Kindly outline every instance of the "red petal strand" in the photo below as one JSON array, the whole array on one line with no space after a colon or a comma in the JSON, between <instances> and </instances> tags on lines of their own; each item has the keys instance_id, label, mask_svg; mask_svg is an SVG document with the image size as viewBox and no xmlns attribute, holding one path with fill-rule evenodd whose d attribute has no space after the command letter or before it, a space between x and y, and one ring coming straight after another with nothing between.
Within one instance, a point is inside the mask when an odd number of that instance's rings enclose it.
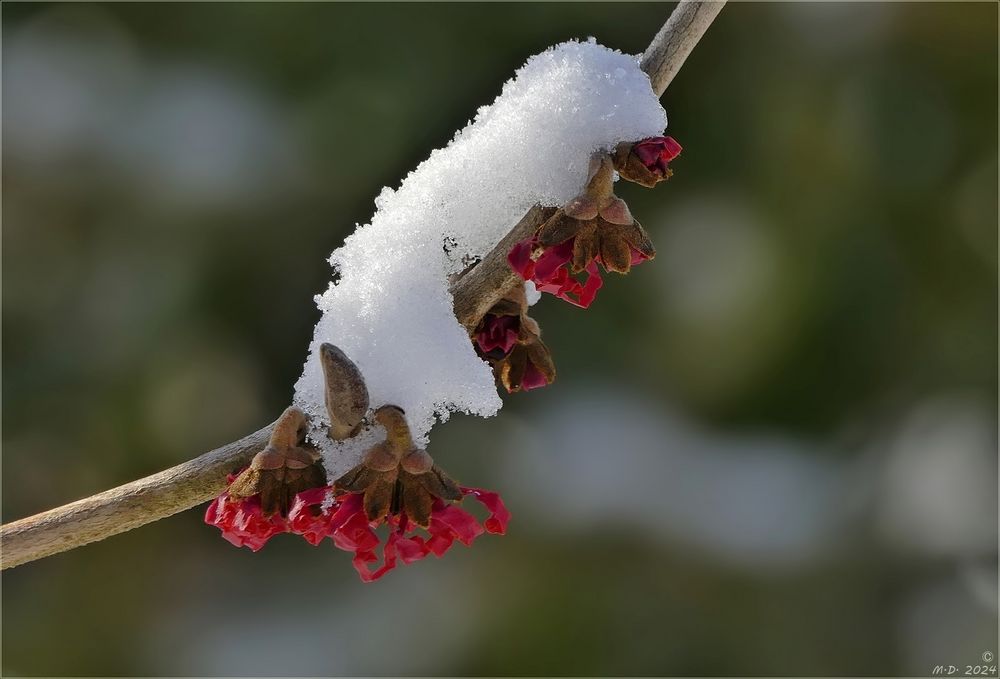
<instances>
[{"instance_id":1,"label":"red petal strand","mask_svg":"<svg viewBox=\"0 0 1000 679\"><path fill-rule=\"evenodd\" d=\"M567 263L572 259L573 249L575 238L572 238L562 243L548 248L547 247L535 263L535 267L533 279L536 284L548 282Z\"/></svg>"},{"instance_id":2,"label":"red petal strand","mask_svg":"<svg viewBox=\"0 0 1000 679\"><path fill-rule=\"evenodd\" d=\"M679 156L682 150L682 146L677 141L671 137L668 136L663 139L664 143L664 147L660 154L660 158L665 161L669 161Z\"/></svg>"},{"instance_id":3,"label":"red petal strand","mask_svg":"<svg viewBox=\"0 0 1000 679\"><path fill-rule=\"evenodd\" d=\"M290 511L289 518L289 524L292 532L301 536L311 545L316 546L329 535L328 517L321 512L314 515L311 507L305 506L302 510L294 514Z\"/></svg>"},{"instance_id":4,"label":"red petal strand","mask_svg":"<svg viewBox=\"0 0 1000 679\"><path fill-rule=\"evenodd\" d=\"M378 557L373 550L366 551L364 550L359 550L355 555L354 559L361 563L374 563L378 561Z\"/></svg>"},{"instance_id":5,"label":"red petal strand","mask_svg":"<svg viewBox=\"0 0 1000 679\"><path fill-rule=\"evenodd\" d=\"M596 262L592 262L586 267L587 277L579 293L579 300L575 303L582 308L586 309L591 305L596 297L598 291L603 285L603 280L599 272L598 267Z\"/></svg>"},{"instance_id":6,"label":"red petal strand","mask_svg":"<svg viewBox=\"0 0 1000 679\"><path fill-rule=\"evenodd\" d=\"M314 505L321 505L328 497L332 489L331 486L323 486L303 491L297 494L293 506L297 504Z\"/></svg>"},{"instance_id":7,"label":"red petal strand","mask_svg":"<svg viewBox=\"0 0 1000 679\"><path fill-rule=\"evenodd\" d=\"M517 341L520 323L520 319L515 316L496 316L488 313L483 320L483 330L476 334L476 341L482 352L487 353L499 347L506 355L511 349Z\"/></svg>"},{"instance_id":8,"label":"red petal strand","mask_svg":"<svg viewBox=\"0 0 1000 679\"><path fill-rule=\"evenodd\" d=\"M633 151L642 163L648 167L654 167L662 152L661 148L651 140L638 143L634 146Z\"/></svg>"},{"instance_id":9,"label":"red petal strand","mask_svg":"<svg viewBox=\"0 0 1000 679\"><path fill-rule=\"evenodd\" d=\"M566 269L561 269L561 284L551 293L578 307L586 309L591 305L596 297L597 292L604 284L595 263L591 262L585 270L587 275L583 283L571 277Z\"/></svg>"},{"instance_id":10,"label":"red petal strand","mask_svg":"<svg viewBox=\"0 0 1000 679\"><path fill-rule=\"evenodd\" d=\"M208 505L204 518L205 523L212 525L216 525L220 516L221 502L226 495L224 494L216 498Z\"/></svg>"},{"instance_id":11,"label":"red petal strand","mask_svg":"<svg viewBox=\"0 0 1000 679\"><path fill-rule=\"evenodd\" d=\"M363 495L359 493L353 493L348 495L340 503L339 508L332 516L330 522L330 529L331 533L335 532L348 522L360 512L363 512Z\"/></svg>"},{"instance_id":12,"label":"red petal strand","mask_svg":"<svg viewBox=\"0 0 1000 679\"><path fill-rule=\"evenodd\" d=\"M431 538L426 542L426 546L429 552L440 558L450 549L454 542L454 533L451 528L440 522L432 519L429 530L431 533Z\"/></svg>"},{"instance_id":13,"label":"red petal strand","mask_svg":"<svg viewBox=\"0 0 1000 679\"><path fill-rule=\"evenodd\" d=\"M372 550L378 546L379 538L371 528L362 509L354 514L339 528L334 531L332 536L335 546L342 550L355 552Z\"/></svg>"},{"instance_id":14,"label":"red petal strand","mask_svg":"<svg viewBox=\"0 0 1000 679\"><path fill-rule=\"evenodd\" d=\"M586 270L587 276L582 283L571 275L567 266L572 257L575 237L560 244L547 248L536 261L531 261L531 253L538 244L534 237L516 244L507 257L511 265L524 279L533 281L538 291L552 294L578 307L587 308L592 304L603 282L595 266L589 265ZM477 343L481 341L477 335Z\"/></svg>"},{"instance_id":15,"label":"red petal strand","mask_svg":"<svg viewBox=\"0 0 1000 679\"><path fill-rule=\"evenodd\" d=\"M298 493L288 514L288 522L291 532L301 535L306 541L315 546L319 544L325 537L332 536L331 521L335 512L339 507L339 503L335 499L331 506L324 510L323 505L327 500L332 489L328 486L308 490Z\"/></svg>"},{"instance_id":16,"label":"red petal strand","mask_svg":"<svg viewBox=\"0 0 1000 679\"><path fill-rule=\"evenodd\" d=\"M519 274L524 280L531 280L534 275L535 264L531 257L535 242L534 237L530 237L515 244L508 255L508 262L513 270Z\"/></svg>"},{"instance_id":17,"label":"red petal strand","mask_svg":"<svg viewBox=\"0 0 1000 679\"><path fill-rule=\"evenodd\" d=\"M545 375L532 363L528 361L525 371L520 384L521 389L526 391L547 386L549 383Z\"/></svg>"},{"instance_id":18,"label":"red petal strand","mask_svg":"<svg viewBox=\"0 0 1000 679\"><path fill-rule=\"evenodd\" d=\"M423 559L432 554L441 558L457 540L468 545L485 532L504 534L510 515L498 494L476 488L461 488L463 494L474 496L491 513L484 526L470 513L456 504L435 500L426 537L403 513L391 515L377 522L369 522L364 511L362 494L352 493L330 499L331 487L306 490L297 495L286 521L276 517L266 519L261 515L258 497L235 504L225 494L212 502L206 510L206 521L223 529L223 536L234 544L257 550L274 534L287 530L298 533L312 544L317 544L325 537L331 537L336 547L353 553L352 565L363 582L374 582L401 564L407 565ZM383 524L389 528L389 534L382 548L381 560L377 552L381 541L374 529Z\"/></svg>"},{"instance_id":19,"label":"red petal strand","mask_svg":"<svg viewBox=\"0 0 1000 679\"><path fill-rule=\"evenodd\" d=\"M682 147L677 141L670 137L655 137L641 141L634 145L632 151L640 161L644 165L651 171L661 175L666 174L668 170L668 163L682 153Z\"/></svg>"},{"instance_id":20,"label":"red petal strand","mask_svg":"<svg viewBox=\"0 0 1000 679\"><path fill-rule=\"evenodd\" d=\"M548 283L538 287L539 290L552 294L576 306L582 306L579 302L578 298L583 289L583 285L576 279L572 277L566 267L562 267L557 271L557 275L553 276Z\"/></svg>"},{"instance_id":21,"label":"red petal strand","mask_svg":"<svg viewBox=\"0 0 1000 679\"><path fill-rule=\"evenodd\" d=\"M288 530L287 522L277 514L266 518L261 511L258 496L236 501L229 497L227 493L223 493L212 502L206 510L205 522L221 529L223 538L238 547L246 546L254 552L259 551L271 537Z\"/></svg>"},{"instance_id":22,"label":"red petal strand","mask_svg":"<svg viewBox=\"0 0 1000 679\"><path fill-rule=\"evenodd\" d=\"M561 297L568 292L571 292L580 284L571 277L565 267L562 267L557 270L555 275L543 282L535 280L536 288L539 292L544 292Z\"/></svg>"},{"instance_id":23,"label":"red petal strand","mask_svg":"<svg viewBox=\"0 0 1000 679\"><path fill-rule=\"evenodd\" d=\"M369 579L366 580L364 574L361 579L366 582L372 582L377 580L396 567L397 555L396 544L401 533L394 531L390 535L383 549L383 564L375 571L369 575Z\"/></svg>"},{"instance_id":24,"label":"red petal strand","mask_svg":"<svg viewBox=\"0 0 1000 679\"><path fill-rule=\"evenodd\" d=\"M647 261L649 258L643 253L635 248L631 248L631 266L634 266L643 262Z\"/></svg>"},{"instance_id":25,"label":"red petal strand","mask_svg":"<svg viewBox=\"0 0 1000 679\"><path fill-rule=\"evenodd\" d=\"M467 495L471 495L485 507L492 514L485 522L485 527L488 532L494 534L505 534L511 515L498 493L477 488L461 487L461 491Z\"/></svg>"},{"instance_id":26,"label":"red petal strand","mask_svg":"<svg viewBox=\"0 0 1000 679\"><path fill-rule=\"evenodd\" d=\"M372 582L374 579L372 573L367 564L377 561L375 554L371 552L357 552L352 560L352 565L358 574L363 582Z\"/></svg>"},{"instance_id":27,"label":"red petal strand","mask_svg":"<svg viewBox=\"0 0 1000 679\"><path fill-rule=\"evenodd\" d=\"M411 564L424 558L429 554L429 550L423 538L416 536L398 538L396 542L397 551L400 558L405 564Z\"/></svg>"},{"instance_id":28,"label":"red petal strand","mask_svg":"<svg viewBox=\"0 0 1000 679\"><path fill-rule=\"evenodd\" d=\"M486 531L473 516L463 509L456 505L447 505L443 509L432 512L432 521L436 520L448 527L459 541L466 545L471 545L475 538L482 534Z\"/></svg>"}]
</instances>

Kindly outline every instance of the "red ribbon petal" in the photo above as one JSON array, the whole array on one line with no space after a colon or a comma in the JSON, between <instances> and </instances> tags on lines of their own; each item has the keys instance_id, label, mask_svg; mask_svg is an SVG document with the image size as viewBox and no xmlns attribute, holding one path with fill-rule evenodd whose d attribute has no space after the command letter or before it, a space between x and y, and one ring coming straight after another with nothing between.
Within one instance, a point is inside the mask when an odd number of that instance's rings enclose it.
<instances>
[{"instance_id":1,"label":"red ribbon petal","mask_svg":"<svg viewBox=\"0 0 1000 679\"><path fill-rule=\"evenodd\" d=\"M507 526L511 518L511 514L498 493L478 488L461 487L462 492L473 497L478 501L490 512L490 516L484 523L486 530L493 534L505 534Z\"/></svg>"}]
</instances>

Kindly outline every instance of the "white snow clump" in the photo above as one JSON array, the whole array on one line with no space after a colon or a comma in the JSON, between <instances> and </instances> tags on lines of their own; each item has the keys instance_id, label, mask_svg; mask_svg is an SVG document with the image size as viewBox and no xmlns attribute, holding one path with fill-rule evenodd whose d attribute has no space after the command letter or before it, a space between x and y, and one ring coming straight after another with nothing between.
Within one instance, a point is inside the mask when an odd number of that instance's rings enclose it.
<instances>
[{"instance_id":1,"label":"white snow clump","mask_svg":"<svg viewBox=\"0 0 1000 679\"><path fill-rule=\"evenodd\" d=\"M636 58L590 41L563 43L527 60L491 105L480 108L476 116L445 148L433 151L396 189L384 188L376 200L376 211L370 223L359 227L329 258L338 276L316 301L321 313L303 372L295 387L294 404L312 417L314 440L321 448L332 479L357 462L364 446L372 445L370 434L337 445L319 433L327 425L322 374L317 353L320 343L330 342L341 348L358 366L366 380L373 408L392 403L404 409L417 445L425 445L434 420L445 421L453 410L485 417L495 414L501 406L490 367L478 357L466 332L454 317L447 278L492 249L534 204L558 207L579 193L587 178L589 159L596 150L611 150L617 143L662 135L667 118Z\"/></svg>"}]
</instances>

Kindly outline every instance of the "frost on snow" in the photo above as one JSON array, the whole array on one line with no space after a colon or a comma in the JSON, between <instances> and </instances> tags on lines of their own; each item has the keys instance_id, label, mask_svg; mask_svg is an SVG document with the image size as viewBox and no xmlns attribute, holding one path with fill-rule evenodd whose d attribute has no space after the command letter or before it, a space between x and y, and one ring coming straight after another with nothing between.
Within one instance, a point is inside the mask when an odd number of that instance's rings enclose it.
<instances>
[{"instance_id":1,"label":"frost on snow","mask_svg":"<svg viewBox=\"0 0 1000 679\"><path fill-rule=\"evenodd\" d=\"M329 258L338 276L316 301L321 313L303 372L295 387L294 403L313 419L315 442L321 446L331 478L353 465L376 433L371 432L337 445L318 432L326 425L323 380L317 352L322 341L338 345L358 366L365 378L373 408L392 403L405 410L416 444L424 447L435 418L444 421L453 410L486 417L495 414L501 406L490 367L477 356L467 333L454 316L447 278L489 251L534 204L560 206L577 194L586 182L590 156L596 150L611 150L617 143L661 135L667 118L636 59L591 41L564 43L531 58L504 87L494 103L479 110L474 121L458 132L446 148L433 151L395 190L383 188L371 223L359 227Z\"/></svg>"}]
</instances>

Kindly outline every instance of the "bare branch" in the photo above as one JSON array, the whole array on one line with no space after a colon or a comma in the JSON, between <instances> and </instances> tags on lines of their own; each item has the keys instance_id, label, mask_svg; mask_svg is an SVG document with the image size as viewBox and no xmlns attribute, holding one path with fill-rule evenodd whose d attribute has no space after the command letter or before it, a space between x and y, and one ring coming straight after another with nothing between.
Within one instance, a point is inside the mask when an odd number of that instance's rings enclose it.
<instances>
[{"instance_id":1,"label":"bare branch","mask_svg":"<svg viewBox=\"0 0 1000 679\"><path fill-rule=\"evenodd\" d=\"M100 540L191 508L219 494L226 486L226 475L249 463L250 459L267 444L272 424L254 433L186 462L153 475L33 516L3 525L0 529L2 568L8 568Z\"/></svg>"},{"instance_id":2,"label":"bare branch","mask_svg":"<svg viewBox=\"0 0 1000 679\"><path fill-rule=\"evenodd\" d=\"M169 516L212 499L226 487L226 475L248 464L251 458L267 444L272 424L253 434L162 472L75 502L0 527L0 567L5 569L100 540ZM475 266L452 285L456 318L471 331L487 311L522 280L507 265L507 254L515 243L531 235L555 209L536 206L530 210L503 240ZM682 0L642 56L641 67L649 75L655 92L661 95L725 2Z\"/></svg>"},{"instance_id":3,"label":"bare branch","mask_svg":"<svg viewBox=\"0 0 1000 679\"><path fill-rule=\"evenodd\" d=\"M459 321L471 332L487 312L515 286L522 283L520 276L511 269L507 261L507 254L516 243L531 236L557 209L536 206L532 207L504 239L474 267L455 282L452 286L455 314Z\"/></svg>"},{"instance_id":4,"label":"bare branch","mask_svg":"<svg viewBox=\"0 0 1000 679\"><path fill-rule=\"evenodd\" d=\"M649 75L653 89L657 96L661 96L675 76L691 52L725 4L725 0L706 1L690 0L682 0L643 54L640 64L641 68Z\"/></svg>"}]
</instances>

